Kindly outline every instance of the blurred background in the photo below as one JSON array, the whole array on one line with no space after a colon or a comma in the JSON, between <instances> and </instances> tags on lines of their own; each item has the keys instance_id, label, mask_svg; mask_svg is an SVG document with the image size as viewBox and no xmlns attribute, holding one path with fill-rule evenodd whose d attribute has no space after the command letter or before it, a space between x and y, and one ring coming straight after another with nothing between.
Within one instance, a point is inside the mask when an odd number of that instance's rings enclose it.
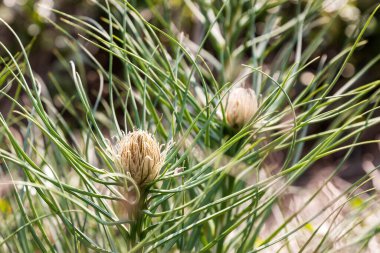
<instances>
[{"instance_id":1,"label":"blurred background","mask_svg":"<svg viewBox=\"0 0 380 253\"><path fill-rule=\"evenodd\" d=\"M49 71L54 70L56 60L54 53L57 49L64 51L67 46L62 32L56 29L47 19L57 23L57 16L51 8L73 15L90 17L98 21L103 14L93 1L85 0L2 0L0 4L0 17L13 28L25 44L35 39L30 59L35 71L43 77ZM349 38L355 33L359 22L370 13L378 2L377 0L325 0L321 15L326 18L326 23L333 22L330 37L325 39L324 46L320 53L326 54L331 57L340 52ZM137 3L143 16L153 23L160 22L153 18L150 9L145 7L154 5L158 11L164 11L172 20L176 20L177 29L184 32L191 37L193 41L197 41L198 24L191 17L191 12L182 0L161 1L157 0L146 1L131 1ZM378 13L366 33L367 44L364 51L359 49L342 76L348 78L355 74L356 69L361 67L379 53L380 37L380 16ZM281 7L283 22L292 17L297 0L293 0ZM10 48L16 50L12 46L14 41L6 29L0 29L0 40ZM260 34L264 22L265 12L257 18L256 25L257 34ZM380 78L380 71L377 71L379 64L367 75L371 80ZM304 75L300 82L306 82L307 75ZM306 46L309 41L304 41ZM74 30L72 36L76 35ZM337 14L337 18L333 18Z\"/></svg>"}]
</instances>

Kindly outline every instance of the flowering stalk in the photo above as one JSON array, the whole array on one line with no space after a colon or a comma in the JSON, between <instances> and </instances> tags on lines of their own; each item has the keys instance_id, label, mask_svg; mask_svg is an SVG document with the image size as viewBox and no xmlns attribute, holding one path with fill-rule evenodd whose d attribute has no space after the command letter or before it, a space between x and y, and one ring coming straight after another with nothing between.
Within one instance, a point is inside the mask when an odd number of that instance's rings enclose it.
<instances>
[{"instance_id":1,"label":"flowering stalk","mask_svg":"<svg viewBox=\"0 0 380 253\"><path fill-rule=\"evenodd\" d=\"M166 146L165 150L161 151L162 146L156 140L153 135L143 130L136 130L124 135L118 140L115 146L110 148L111 154L118 170L131 178L137 187L133 190L126 190L127 198L132 198L136 201L123 203L122 206L129 219L134 221L131 225L131 243L132 248L141 238L141 234L143 223L143 213L141 212L145 207L146 203L145 202L147 192L147 188L157 177L165 160L167 152L171 146L171 142ZM140 194L140 198L138 198L137 190Z\"/></svg>"}]
</instances>

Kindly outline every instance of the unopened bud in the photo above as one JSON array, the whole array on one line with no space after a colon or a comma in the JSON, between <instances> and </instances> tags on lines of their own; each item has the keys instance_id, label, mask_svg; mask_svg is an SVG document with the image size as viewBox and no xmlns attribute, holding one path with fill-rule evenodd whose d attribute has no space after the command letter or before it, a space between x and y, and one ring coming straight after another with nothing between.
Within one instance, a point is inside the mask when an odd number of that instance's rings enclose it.
<instances>
[{"instance_id":1,"label":"unopened bud","mask_svg":"<svg viewBox=\"0 0 380 253\"><path fill-rule=\"evenodd\" d=\"M151 134L142 130L135 130L137 131L130 132L121 138L116 145L116 157L117 155L116 163L124 173L129 173L138 186L143 186L153 181L157 176L164 162L166 154L166 151L161 153L161 149L159 144Z\"/></svg>"},{"instance_id":2,"label":"unopened bud","mask_svg":"<svg viewBox=\"0 0 380 253\"><path fill-rule=\"evenodd\" d=\"M258 104L256 96L254 90L250 88L236 87L231 90L224 102L225 111L226 115L226 119L229 125L233 127L241 127L249 122L258 109Z\"/></svg>"}]
</instances>

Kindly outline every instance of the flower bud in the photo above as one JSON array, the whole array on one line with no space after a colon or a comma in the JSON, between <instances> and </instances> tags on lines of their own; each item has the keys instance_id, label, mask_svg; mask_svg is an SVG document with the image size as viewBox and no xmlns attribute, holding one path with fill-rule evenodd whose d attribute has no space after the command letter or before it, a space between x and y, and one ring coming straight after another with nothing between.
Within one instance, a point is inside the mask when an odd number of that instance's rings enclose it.
<instances>
[{"instance_id":1,"label":"flower bud","mask_svg":"<svg viewBox=\"0 0 380 253\"><path fill-rule=\"evenodd\" d=\"M232 89L231 89L227 97L224 101L224 105L226 117L228 124L233 127L241 127L250 121L250 120L257 111L258 109L258 104L256 96L254 90L250 88L237 87Z\"/></svg>"},{"instance_id":2,"label":"flower bud","mask_svg":"<svg viewBox=\"0 0 380 253\"><path fill-rule=\"evenodd\" d=\"M151 134L142 130L136 130L125 135L119 140L116 146L116 154L117 158L116 163L124 173L129 173L138 186L143 186L153 181L157 176L165 160L166 152L161 153L161 149L159 144Z\"/></svg>"}]
</instances>

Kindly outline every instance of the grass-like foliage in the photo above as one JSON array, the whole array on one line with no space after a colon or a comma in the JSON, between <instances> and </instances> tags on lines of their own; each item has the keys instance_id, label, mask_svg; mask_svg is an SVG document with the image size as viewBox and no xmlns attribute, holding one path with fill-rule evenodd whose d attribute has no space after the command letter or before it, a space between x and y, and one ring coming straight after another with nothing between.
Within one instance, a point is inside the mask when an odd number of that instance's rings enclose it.
<instances>
[{"instance_id":1,"label":"grass-like foliage","mask_svg":"<svg viewBox=\"0 0 380 253\"><path fill-rule=\"evenodd\" d=\"M377 168L372 163L366 175L352 183L341 180L337 174L351 158L355 148L380 141L361 137L367 129L379 127L380 79L363 84L362 78L380 59L377 54L350 78L341 78L342 73L359 48L366 48L365 34L379 6L375 6L357 22L357 27L338 54L331 56L324 53L325 40L330 36L334 16L323 14L323 1L243 0L207 1L152 1L100 0L94 2L104 15L96 18L70 15L59 10L53 10L58 19L46 21L61 32L70 54L56 51L56 61L66 73L49 73L43 80L35 73L28 59L34 43L21 40L11 27L1 20L1 27L10 33L19 50L12 53L1 41L0 103L9 106L9 112L0 116L0 252L214 252L356 252L376 249L379 244L379 206L377 192L361 187L371 180ZM127 133L139 129L150 132L167 152L159 174L154 181L143 187L138 186L127 171L121 169L111 151L117 140ZM239 126L230 125L224 102L232 88L241 85L252 88L258 100L258 109L246 124ZM306 171L319 177L302 186L293 184L304 176ZM313 70L314 74L305 86L299 82L302 73ZM334 169L326 170L323 161L329 161ZM88 73L95 77L96 82L88 80ZM182 31L195 33L190 36Z\"/></svg>"}]
</instances>

